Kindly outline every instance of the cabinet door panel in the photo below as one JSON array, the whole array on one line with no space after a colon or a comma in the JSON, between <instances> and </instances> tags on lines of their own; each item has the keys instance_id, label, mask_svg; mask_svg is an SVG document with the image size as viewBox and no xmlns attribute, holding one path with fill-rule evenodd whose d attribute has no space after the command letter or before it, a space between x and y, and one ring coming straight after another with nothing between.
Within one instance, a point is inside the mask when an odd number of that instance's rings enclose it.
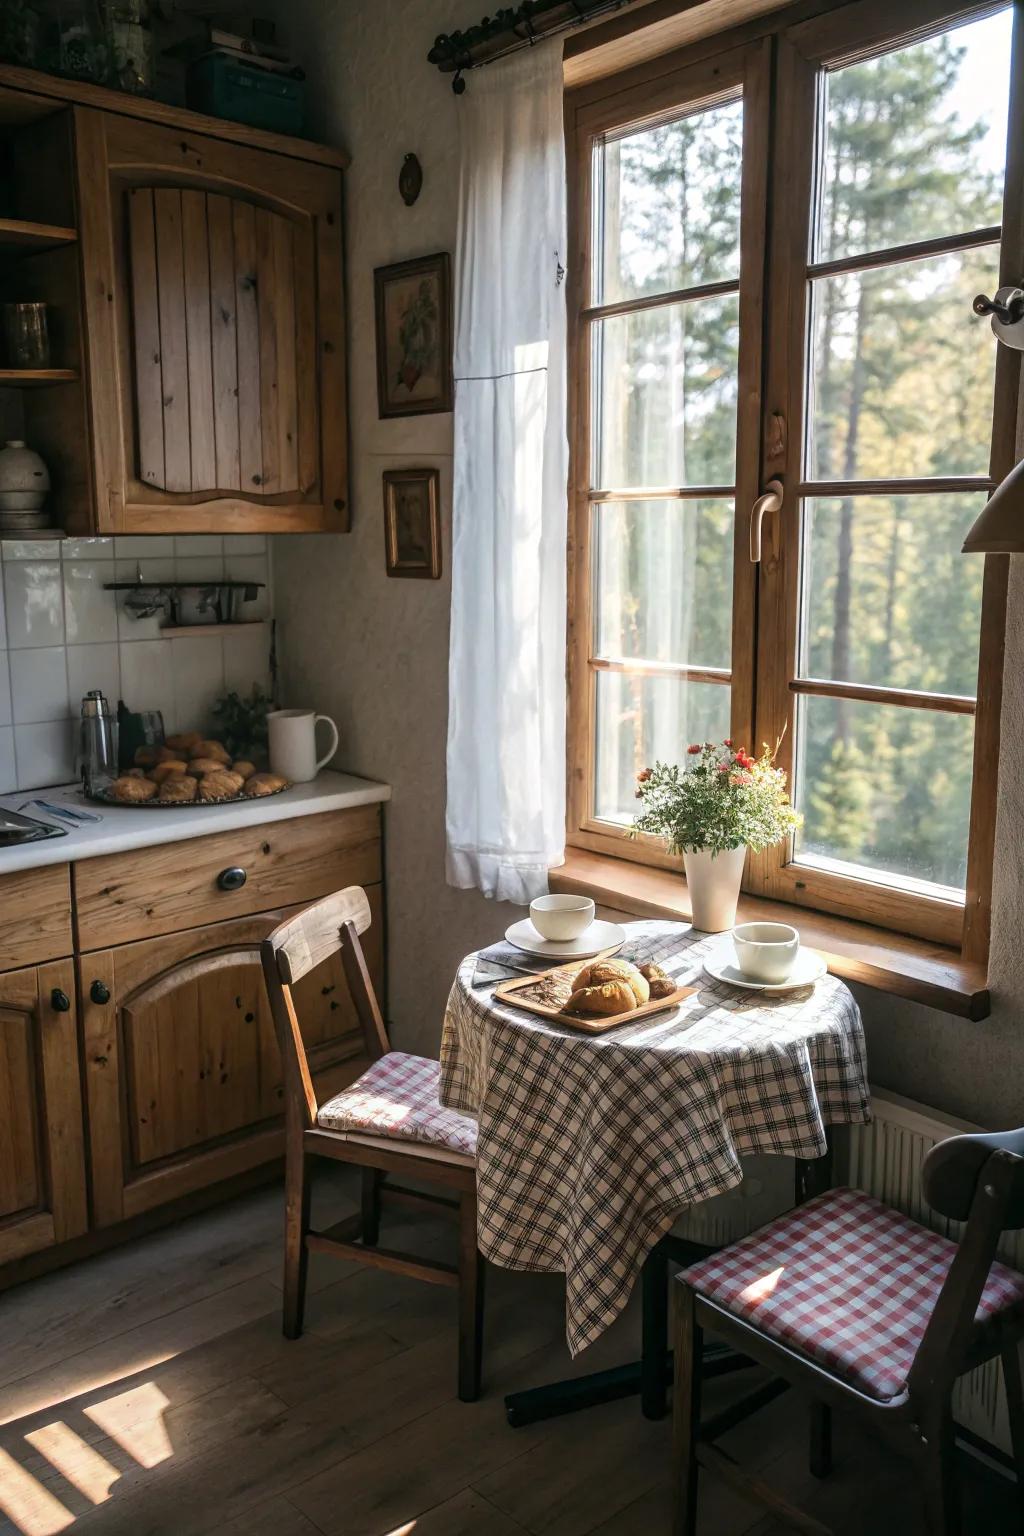
<instances>
[{"instance_id":1,"label":"cabinet door panel","mask_svg":"<svg viewBox=\"0 0 1024 1536\"><path fill-rule=\"evenodd\" d=\"M196 136L187 140L164 129L78 108L75 115L90 351L90 377L100 525L105 531L292 531L346 527L344 373L339 176L324 168Z\"/></svg>"},{"instance_id":2,"label":"cabinet door panel","mask_svg":"<svg viewBox=\"0 0 1024 1536\"><path fill-rule=\"evenodd\" d=\"M282 1072L260 966L258 944L281 920L302 908L290 908L82 956L87 1086L96 1220L104 1225L279 1154L281 1147ZM335 957L305 979L297 1003L316 1081L352 1080L364 1066L362 1037L339 960ZM364 939L371 974L379 988L382 967L380 886L367 889L374 920ZM98 1006L89 996L94 979L109 986L109 1001Z\"/></svg>"},{"instance_id":3,"label":"cabinet door panel","mask_svg":"<svg viewBox=\"0 0 1024 1536\"><path fill-rule=\"evenodd\" d=\"M0 975L0 1264L85 1232L87 1223L86 1192L73 963L69 960Z\"/></svg>"}]
</instances>

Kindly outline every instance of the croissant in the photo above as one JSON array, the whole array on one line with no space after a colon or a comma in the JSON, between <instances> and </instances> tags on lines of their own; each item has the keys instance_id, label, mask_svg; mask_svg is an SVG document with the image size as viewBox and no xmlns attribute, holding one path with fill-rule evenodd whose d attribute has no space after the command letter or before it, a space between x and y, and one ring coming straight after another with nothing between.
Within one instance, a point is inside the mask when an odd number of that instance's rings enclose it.
<instances>
[{"instance_id":1,"label":"croissant","mask_svg":"<svg viewBox=\"0 0 1024 1536\"><path fill-rule=\"evenodd\" d=\"M157 796L160 787L150 779L124 776L113 781L110 792L114 799L127 803L145 802Z\"/></svg>"},{"instance_id":2,"label":"croissant","mask_svg":"<svg viewBox=\"0 0 1024 1536\"><path fill-rule=\"evenodd\" d=\"M195 743L190 751L190 756L193 760L204 758L214 759L225 765L229 764L231 760L230 755L220 742L213 740L202 740Z\"/></svg>"},{"instance_id":3,"label":"croissant","mask_svg":"<svg viewBox=\"0 0 1024 1536\"><path fill-rule=\"evenodd\" d=\"M624 984L632 993L632 1001L626 1006L634 1007L646 1004L650 998L650 989L647 980L631 962L614 959L604 959L591 962L578 973L573 982L574 993L581 989L599 987L604 984Z\"/></svg>"},{"instance_id":4,"label":"croissant","mask_svg":"<svg viewBox=\"0 0 1024 1536\"><path fill-rule=\"evenodd\" d=\"M596 985L588 985L574 991L565 1006L566 1011L573 1013L590 1013L608 1016L633 1011L639 1006L634 990L625 980L618 980Z\"/></svg>"},{"instance_id":5,"label":"croissant","mask_svg":"<svg viewBox=\"0 0 1024 1536\"><path fill-rule=\"evenodd\" d=\"M189 803L195 800L198 786L198 781L195 777L183 774L168 778L161 786L159 798L162 802L183 803Z\"/></svg>"},{"instance_id":6,"label":"croissant","mask_svg":"<svg viewBox=\"0 0 1024 1536\"><path fill-rule=\"evenodd\" d=\"M155 782L162 785L166 779L184 776L187 772L188 765L183 760L167 759L162 761L151 769L148 776Z\"/></svg>"}]
</instances>

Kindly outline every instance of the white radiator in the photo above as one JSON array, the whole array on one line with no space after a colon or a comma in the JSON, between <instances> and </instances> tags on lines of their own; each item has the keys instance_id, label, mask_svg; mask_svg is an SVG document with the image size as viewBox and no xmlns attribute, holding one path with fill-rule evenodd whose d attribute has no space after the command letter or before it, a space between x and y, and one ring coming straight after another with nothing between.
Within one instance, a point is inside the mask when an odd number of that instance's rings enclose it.
<instances>
[{"instance_id":1,"label":"white radiator","mask_svg":"<svg viewBox=\"0 0 1024 1536\"><path fill-rule=\"evenodd\" d=\"M886 1091L872 1090L873 1121L868 1125L846 1128L836 1134L835 1182L859 1187L919 1221L955 1238L960 1234L958 1226L935 1216L922 1201L919 1171L932 1145L952 1135L983 1129ZM691 1209L675 1229L681 1234L715 1246L735 1240L793 1205L793 1171L791 1162L778 1158L754 1158L744 1161L745 1179L737 1189ZM953 1402L956 1420L968 1430L1008 1454L1010 1446L1001 1371L997 1360L961 1379ZM1024 1233L1009 1233L1004 1240L1000 1256L1013 1267L1024 1270Z\"/></svg>"}]
</instances>

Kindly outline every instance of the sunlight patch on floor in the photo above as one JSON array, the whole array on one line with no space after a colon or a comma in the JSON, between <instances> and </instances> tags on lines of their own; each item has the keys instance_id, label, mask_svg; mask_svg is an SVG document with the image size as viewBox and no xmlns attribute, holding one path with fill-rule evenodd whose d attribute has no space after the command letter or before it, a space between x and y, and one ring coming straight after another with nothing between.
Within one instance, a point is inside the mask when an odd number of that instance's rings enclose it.
<instances>
[{"instance_id":1,"label":"sunlight patch on floor","mask_svg":"<svg viewBox=\"0 0 1024 1536\"><path fill-rule=\"evenodd\" d=\"M56 1536L74 1523L75 1516L51 1493L6 1452L0 1449L0 1509L25 1536Z\"/></svg>"},{"instance_id":2,"label":"sunlight patch on floor","mask_svg":"<svg viewBox=\"0 0 1024 1536\"><path fill-rule=\"evenodd\" d=\"M120 1363L114 1370L95 1376L87 1376L70 1384L58 1396L51 1391L40 1396L38 1400L20 1401L16 1409L9 1411L0 1406L0 1426L9 1425L51 1409L58 1409L70 1400L86 1396L105 1387L115 1385L126 1378L154 1369L177 1357L178 1351L174 1350L155 1355L150 1355L136 1362ZM18 1381L7 1383L7 1390L13 1391L18 1388Z\"/></svg>"},{"instance_id":3,"label":"sunlight patch on floor","mask_svg":"<svg viewBox=\"0 0 1024 1536\"><path fill-rule=\"evenodd\" d=\"M142 1467L148 1470L173 1456L173 1448L163 1421L163 1414L171 1402L154 1382L146 1382L122 1394L85 1408L84 1413Z\"/></svg>"},{"instance_id":4,"label":"sunlight patch on floor","mask_svg":"<svg viewBox=\"0 0 1024 1536\"><path fill-rule=\"evenodd\" d=\"M25 1434L25 1441L39 1451L64 1478L94 1504L105 1502L110 1497L110 1488L121 1476L119 1469L114 1466L75 1431L61 1420Z\"/></svg>"}]
</instances>

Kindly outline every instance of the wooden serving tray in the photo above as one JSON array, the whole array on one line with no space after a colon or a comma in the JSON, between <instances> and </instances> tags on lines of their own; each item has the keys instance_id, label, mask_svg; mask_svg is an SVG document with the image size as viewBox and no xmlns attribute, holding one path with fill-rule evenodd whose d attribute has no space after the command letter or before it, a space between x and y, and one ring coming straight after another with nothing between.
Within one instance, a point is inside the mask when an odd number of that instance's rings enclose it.
<instances>
[{"instance_id":1,"label":"wooden serving tray","mask_svg":"<svg viewBox=\"0 0 1024 1536\"><path fill-rule=\"evenodd\" d=\"M615 1015L586 1015L566 1012L563 1008L522 994L543 984L556 984L563 977L568 984L584 966L615 953L611 950L588 961L577 960L535 975L503 982L496 987L493 995L519 1008L591 1034L599 1034L673 1008L699 989L694 986L681 986L668 996ZM566 1002L572 989L566 984L565 997Z\"/></svg>"}]
</instances>

